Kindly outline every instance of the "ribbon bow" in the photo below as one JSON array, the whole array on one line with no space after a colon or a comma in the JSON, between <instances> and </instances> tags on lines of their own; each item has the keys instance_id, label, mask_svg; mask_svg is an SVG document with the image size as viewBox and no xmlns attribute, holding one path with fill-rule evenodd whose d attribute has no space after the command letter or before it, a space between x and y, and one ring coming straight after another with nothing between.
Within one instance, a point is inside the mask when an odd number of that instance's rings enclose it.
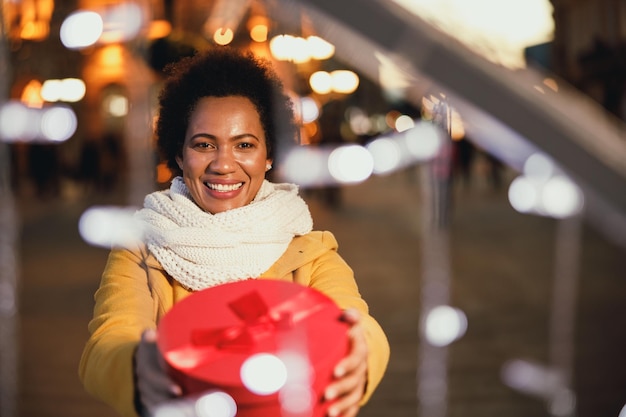
<instances>
[{"instance_id":1,"label":"ribbon bow","mask_svg":"<svg viewBox=\"0 0 626 417\"><path fill-rule=\"evenodd\" d=\"M304 290L273 307L268 306L257 291L252 291L229 303L229 307L242 322L235 325L216 328L191 330L191 342L180 347L169 351L164 355L168 362L181 370L190 370L208 362L213 361L227 353L240 353L249 351L262 340L272 337L276 332L285 331L291 329L298 323L323 308L323 304Z\"/></svg>"}]
</instances>

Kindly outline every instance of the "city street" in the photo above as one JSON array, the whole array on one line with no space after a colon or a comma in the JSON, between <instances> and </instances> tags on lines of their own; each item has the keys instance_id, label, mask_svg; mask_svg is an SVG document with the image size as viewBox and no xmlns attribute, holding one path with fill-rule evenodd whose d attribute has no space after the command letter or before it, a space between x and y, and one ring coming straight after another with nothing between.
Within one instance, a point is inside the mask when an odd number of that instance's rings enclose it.
<instances>
[{"instance_id":1,"label":"city street","mask_svg":"<svg viewBox=\"0 0 626 417\"><path fill-rule=\"evenodd\" d=\"M448 239L450 303L465 312L469 323L466 334L447 348L445 404L441 417L538 417L551 415L544 399L514 390L502 382L502 367L511 360L520 359L546 365L550 360L550 322L554 304L555 259L559 221L516 213L506 199L506 186L515 174L505 171L505 185L499 189L492 188L478 166L470 184L454 184ZM89 246L79 237L77 223L82 211L94 204L119 204L122 193L86 197L73 188L61 198L41 200L26 193L18 198L18 213L21 223L17 252L19 259L19 348L18 417L114 417L113 411L86 395L78 379L77 369L93 307L93 298L107 254L105 249ZM417 168L342 188L339 208L326 207L317 192L305 192L314 217L315 229L333 230L339 242L339 252L354 269L363 296L387 333L391 346L391 362L381 386L359 415L363 417L440 417L420 415L417 378L420 359L419 321L422 304L422 254L434 243L425 237L422 215L426 207ZM615 245L586 225L583 229L579 259L568 259L578 269L573 345L565 346L563 354L573 353L572 381L577 397L577 417L617 417L626 400L626 367L622 366L626 343L626 249Z\"/></svg>"}]
</instances>

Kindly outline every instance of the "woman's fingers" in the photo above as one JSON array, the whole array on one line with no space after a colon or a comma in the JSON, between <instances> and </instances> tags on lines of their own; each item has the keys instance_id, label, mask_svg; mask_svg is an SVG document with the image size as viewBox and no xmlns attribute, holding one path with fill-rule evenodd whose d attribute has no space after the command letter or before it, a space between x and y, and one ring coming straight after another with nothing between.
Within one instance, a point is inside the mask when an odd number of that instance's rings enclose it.
<instances>
[{"instance_id":1,"label":"woman's fingers","mask_svg":"<svg viewBox=\"0 0 626 417\"><path fill-rule=\"evenodd\" d=\"M335 380L327 388L325 395L326 401L333 401L328 410L328 415L334 417L334 416L351 417L356 415L359 409L359 404L365 391L367 376L367 359L368 351L366 342L362 327L359 325L360 317L357 311L351 310L347 310L341 318L352 325L349 331L350 346L350 350L347 356L338 363L334 370Z\"/></svg>"},{"instance_id":2,"label":"woman's fingers","mask_svg":"<svg viewBox=\"0 0 626 417\"><path fill-rule=\"evenodd\" d=\"M137 380L137 388L142 405L151 413L159 404L181 395L182 391L180 387L172 381L164 370L162 358L156 344L156 332L153 330L148 330L143 333L135 355L135 372Z\"/></svg>"}]
</instances>

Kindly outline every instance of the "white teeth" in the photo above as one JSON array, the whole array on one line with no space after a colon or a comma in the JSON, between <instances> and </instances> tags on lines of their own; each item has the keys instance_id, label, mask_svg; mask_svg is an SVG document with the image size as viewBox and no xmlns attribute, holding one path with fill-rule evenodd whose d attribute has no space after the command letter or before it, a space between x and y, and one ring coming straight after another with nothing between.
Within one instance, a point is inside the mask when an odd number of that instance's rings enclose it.
<instances>
[{"instance_id":1,"label":"white teeth","mask_svg":"<svg viewBox=\"0 0 626 417\"><path fill-rule=\"evenodd\" d=\"M218 191L223 192L233 191L240 188L243 184L244 183L230 184L218 184L206 183L206 184L210 189Z\"/></svg>"}]
</instances>

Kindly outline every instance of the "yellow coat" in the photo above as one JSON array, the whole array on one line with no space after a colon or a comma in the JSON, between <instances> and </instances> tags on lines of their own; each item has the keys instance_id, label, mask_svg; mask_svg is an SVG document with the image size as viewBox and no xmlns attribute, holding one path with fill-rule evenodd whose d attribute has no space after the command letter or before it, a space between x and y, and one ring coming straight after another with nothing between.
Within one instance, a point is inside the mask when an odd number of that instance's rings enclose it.
<instances>
[{"instance_id":1,"label":"yellow coat","mask_svg":"<svg viewBox=\"0 0 626 417\"><path fill-rule=\"evenodd\" d=\"M132 357L142 332L147 329L156 329L158 322L171 307L190 293L165 272L157 260L144 247L136 250L116 249L111 251L99 288L95 295L94 316L88 326L90 337L86 344L79 366L79 375L87 391L111 406L124 417L136 417L133 400L134 392ZM369 351L368 368L368 381L363 403L367 401L383 377L389 358L389 344L381 327L369 314L367 305L360 295L351 269L337 252L337 242L331 232L314 231L304 236L295 237L286 251L261 278L291 281L317 289L330 297L342 308L354 308L360 311Z\"/></svg>"}]
</instances>

